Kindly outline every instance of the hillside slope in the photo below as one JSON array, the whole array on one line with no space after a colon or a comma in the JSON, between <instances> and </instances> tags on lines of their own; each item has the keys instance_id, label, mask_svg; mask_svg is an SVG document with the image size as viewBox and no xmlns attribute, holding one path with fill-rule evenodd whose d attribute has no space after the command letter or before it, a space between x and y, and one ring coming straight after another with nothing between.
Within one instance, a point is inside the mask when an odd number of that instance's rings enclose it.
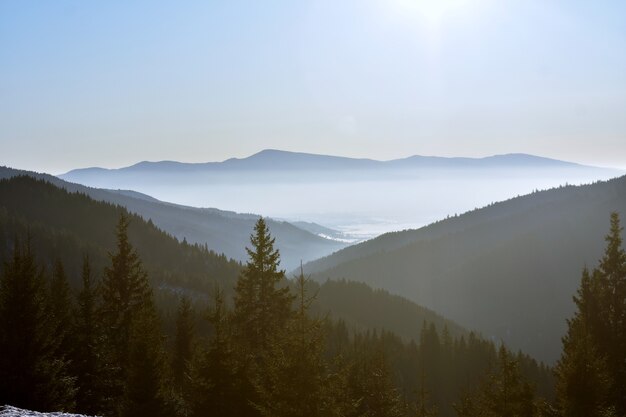
<instances>
[{"instance_id":1,"label":"hillside slope","mask_svg":"<svg viewBox=\"0 0 626 417\"><path fill-rule=\"evenodd\" d=\"M318 280L345 278L358 281L399 294L496 340L501 340L538 358L551 362L557 358L561 347L560 339L565 330L565 320L573 311L572 296L579 284L581 268L585 265L595 265L603 250L603 238L608 230L610 211L616 211L626 216L626 176L612 180L583 186L568 186L540 192L499 203L433 224L422 229L386 234L306 265L304 270Z\"/></svg>"},{"instance_id":2,"label":"hillside slope","mask_svg":"<svg viewBox=\"0 0 626 417\"><path fill-rule=\"evenodd\" d=\"M8 178L18 175L28 175L48 181L71 192L81 192L94 199L120 205L148 220L149 219L157 226L180 240L184 239L191 243L206 244L209 249L242 262L246 260L247 255L245 248L248 244L250 233L258 215L234 213L211 208L197 208L167 203L137 192L124 190L109 190L94 188L67 182L50 175L17 170L0 166L0 178ZM347 246L347 243L324 238L286 222L268 219L268 223L271 228L283 258L283 268L292 269L299 265L301 260L305 262L327 255Z\"/></svg>"},{"instance_id":3,"label":"hillside slope","mask_svg":"<svg viewBox=\"0 0 626 417\"><path fill-rule=\"evenodd\" d=\"M107 253L115 247L114 231L119 215L126 209L107 203L96 201L81 193L72 193L44 181L25 176L0 180L0 271L12 250L15 238L24 239L30 233L33 248L39 260L50 268L57 258L63 262L72 286L78 287L83 254L89 255L93 271L98 275L109 262ZM157 293L157 299L172 298L182 293L192 296L196 301L206 304L216 284L220 285L227 295L231 295L236 280L241 270L240 264L201 247L178 242L175 238L158 229L155 225L133 215L129 230L129 237L141 258ZM453 335L465 334L465 330L434 312L416 305L409 301L382 291L375 291L360 283L329 282L320 286L314 285L314 291L319 291L315 307L318 313L345 320L349 328L355 330L386 329L407 340L418 339L423 322L434 323L440 330L446 325Z\"/></svg>"}]
</instances>

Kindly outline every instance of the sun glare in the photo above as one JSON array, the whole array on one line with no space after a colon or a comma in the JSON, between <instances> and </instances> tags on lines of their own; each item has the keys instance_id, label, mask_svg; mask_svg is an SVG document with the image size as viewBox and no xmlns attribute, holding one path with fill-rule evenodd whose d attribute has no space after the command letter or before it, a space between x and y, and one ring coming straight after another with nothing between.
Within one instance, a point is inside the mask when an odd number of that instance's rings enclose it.
<instances>
[{"instance_id":1,"label":"sun glare","mask_svg":"<svg viewBox=\"0 0 626 417\"><path fill-rule=\"evenodd\" d=\"M414 13L420 17L432 23L438 23L446 14L457 11L463 7L469 0L396 0L402 9Z\"/></svg>"}]
</instances>

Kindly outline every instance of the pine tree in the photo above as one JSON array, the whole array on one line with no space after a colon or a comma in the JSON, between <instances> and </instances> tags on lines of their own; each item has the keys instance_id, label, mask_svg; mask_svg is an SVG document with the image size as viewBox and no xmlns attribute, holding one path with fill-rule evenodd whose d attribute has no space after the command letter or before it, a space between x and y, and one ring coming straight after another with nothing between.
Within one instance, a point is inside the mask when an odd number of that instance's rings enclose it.
<instances>
[{"instance_id":1,"label":"pine tree","mask_svg":"<svg viewBox=\"0 0 626 417\"><path fill-rule=\"evenodd\" d=\"M592 277L586 267L582 274L581 285L574 299L577 309L574 317L568 320L568 332L563 338L563 353L555 369L555 373L557 377L557 397L559 408L566 417L600 417L604 415L604 409L607 398L609 380L604 359L601 355L592 331L593 317L597 317L598 303L595 286L598 276Z\"/></svg>"},{"instance_id":2,"label":"pine tree","mask_svg":"<svg viewBox=\"0 0 626 417\"><path fill-rule=\"evenodd\" d=\"M355 353L356 357L351 367L348 383L351 397L355 404L355 410L349 416L386 417L400 417L404 415L404 410L399 393L392 380L391 374L383 351L379 349L374 352L367 352Z\"/></svg>"},{"instance_id":3,"label":"pine tree","mask_svg":"<svg viewBox=\"0 0 626 417\"><path fill-rule=\"evenodd\" d=\"M563 354L556 368L557 382L557 395L562 412L575 416L607 415L614 412L618 415L626 415L626 323L626 254L622 247L621 228L618 213L611 213L609 234L605 238L607 244L604 254L597 267L590 273L584 269L580 288L575 299L577 310L573 318L568 321L568 332L563 341Z\"/></svg>"},{"instance_id":4,"label":"pine tree","mask_svg":"<svg viewBox=\"0 0 626 417\"><path fill-rule=\"evenodd\" d=\"M308 297L306 289L308 282L301 269L296 285L297 291L297 310L278 337L274 339L269 349L267 362L256 383L259 399L256 405L263 416L293 416L312 417L332 414L333 409L332 402L329 397L326 365L324 361L324 337L320 320L309 317L309 309L316 296Z\"/></svg>"},{"instance_id":5,"label":"pine tree","mask_svg":"<svg viewBox=\"0 0 626 417\"><path fill-rule=\"evenodd\" d=\"M416 394L416 401L413 409L411 415L417 417L436 417L438 413L437 407L430 405L429 394L425 386L425 382L426 376L423 367L420 378L420 387ZM444 330L444 335L448 334L447 331L447 326ZM443 338L446 340L446 337Z\"/></svg>"},{"instance_id":6,"label":"pine tree","mask_svg":"<svg viewBox=\"0 0 626 417\"><path fill-rule=\"evenodd\" d=\"M602 307L602 319L606 326L602 342L605 347L603 353L606 358L606 365L610 375L609 400L610 405L614 406L618 415L626 415L626 253L622 247L622 241L621 234L623 229L620 225L619 215L614 211L610 217L610 232L605 238L607 244L605 252L598 266L598 270L601 289Z\"/></svg>"},{"instance_id":7,"label":"pine tree","mask_svg":"<svg viewBox=\"0 0 626 417\"><path fill-rule=\"evenodd\" d=\"M75 343L72 339L73 331L73 322L71 314L72 310L72 301L70 295L70 289L63 265L59 259L54 264L50 287L48 301L48 305L49 317L53 331L56 336L57 344L57 350L56 357L60 359L69 358L72 348Z\"/></svg>"},{"instance_id":8,"label":"pine tree","mask_svg":"<svg viewBox=\"0 0 626 417\"><path fill-rule=\"evenodd\" d=\"M166 402L164 398L162 382L163 382L164 356L159 321L155 310L149 305L139 311L133 319L130 335L129 357L127 373L125 381L121 415L125 417L148 416L152 417L167 416L171 415L166 408Z\"/></svg>"},{"instance_id":9,"label":"pine tree","mask_svg":"<svg viewBox=\"0 0 626 417\"><path fill-rule=\"evenodd\" d=\"M65 358L58 357L60 340L55 333L46 300L47 296L46 283L42 268L38 267L32 252L29 238L23 248L16 240L11 259L5 263L0 283L0 357L0 403L37 410L71 410L74 405L74 379L69 375Z\"/></svg>"},{"instance_id":10,"label":"pine tree","mask_svg":"<svg viewBox=\"0 0 626 417\"><path fill-rule=\"evenodd\" d=\"M191 379L190 371L194 350L195 328L193 320L193 310L190 299L184 296L180 298L176 321L176 332L174 341L173 354L171 365L172 376L174 385L174 389L179 399L178 414L186 416L189 415L188 404Z\"/></svg>"},{"instance_id":11,"label":"pine tree","mask_svg":"<svg viewBox=\"0 0 626 417\"><path fill-rule=\"evenodd\" d=\"M237 282L235 290L235 304L234 317L237 335L240 343L251 350L263 352L268 347L272 337L281 329L290 317L292 298L288 287L284 285L285 275L284 271L279 269L280 258L279 251L274 248L275 239L271 237L265 221L262 217L255 224L254 233L250 238L252 248L245 248L250 258Z\"/></svg>"},{"instance_id":12,"label":"pine tree","mask_svg":"<svg viewBox=\"0 0 626 417\"><path fill-rule=\"evenodd\" d=\"M229 316L226 310L222 290L216 289L213 308L209 311L208 319L213 329L213 334L206 349L202 349L194 357L192 369L192 396L191 403L194 417L201 417L209 415L224 417L233 417L247 414L253 410L246 397L246 379L241 376L236 360L231 333Z\"/></svg>"},{"instance_id":13,"label":"pine tree","mask_svg":"<svg viewBox=\"0 0 626 417\"><path fill-rule=\"evenodd\" d=\"M534 389L522 376L519 369L519 364L503 344L498 351L497 367L490 372L474 394L466 392L459 405L455 406L457 413L460 417L532 417L536 415L536 408L534 402Z\"/></svg>"},{"instance_id":14,"label":"pine tree","mask_svg":"<svg viewBox=\"0 0 626 417\"><path fill-rule=\"evenodd\" d=\"M271 236L262 216L256 223L254 231L250 238L253 249L247 248L249 259L236 284L234 301L233 324L234 335L236 344L237 368L241 378L239 382L244 403L250 406L249 410L242 411L243 415L259 415L258 411L251 405L258 404L258 393L254 387L259 375L264 374L270 347L279 338L280 334L290 319L292 313L291 306L293 299L285 282L285 272L279 269L280 257L278 250L274 249L275 240Z\"/></svg>"},{"instance_id":15,"label":"pine tree","mask_svg":"<svg viewBox=\"0 0 626 417\"><path fill-rule=\"evenodd\" d=\"M102 303L100 313L103 321L105 334L117 357L119 365L123 368L127 365L130 334L133 319L138 312L151 302L151 293L147 279L147 275L143 268L139 257L129 241L128 234L129 218L123 212L120 216L116 231L117 241L117 249L115 253L110 253L111 265L105 268L102 284Z\"/></svg>"},{"instance_id":16,"label":"pine tree","mask_svg":"<svg viewBox=\"0 0 626 417\"><path fill-rule=\"evenodd\" d=\"M110 253L111 265L105 268L101 289L102 301L99 313L102 322L106 348L105 356L109 362L106 366L112 392L112 408L107 413L113 415L128 415L146 410L153 410L163 405L160 392L163 374L162 369L162 343L157 315L154 306L151 289L140 259L128 239L129 218L122 212L116 229L117 243L116 253Z\"/></svg>"},{"instance_id":17,"label":"pine tree","mask_svg":"<svg viewBox=\"0 0 626 417\"><path fill-rule=\"evenodd\" d=\"M77 378L77 410L82 413L97 415L105 411L104 400L106 396L106 379L103 354L103 340L96 314L97 310L97 286L94 282L92 275L89 259L85 254L83 259L82 272L82 288L78 294L74 315L75 343L72 356L73 358L72 369Z\"/></svg>"}]
</instances>

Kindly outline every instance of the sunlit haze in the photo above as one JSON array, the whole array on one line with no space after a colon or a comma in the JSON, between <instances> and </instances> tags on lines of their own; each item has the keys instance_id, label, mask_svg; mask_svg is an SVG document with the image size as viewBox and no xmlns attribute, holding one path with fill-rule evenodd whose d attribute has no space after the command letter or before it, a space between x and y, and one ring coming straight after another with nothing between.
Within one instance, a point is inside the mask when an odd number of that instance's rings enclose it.
<instances>
[{"instance_id":1,"label":"sunlit haze","mask_svg":"<svg viewBox=\"0 0 626 417\"><path fill-rule=\"evenodd\" d=\"M55 173L86 166L120 167L144 160L217 161L233 157L244 157L266 148L381 159L412 155L481 156L513 152L523 152L589 164L626 167L626 4L618 1L584 2L575 1L413 0L305 1L297 2L80 2L70 1L38 2L4 1L0 6L0 164Z\"/></svg>"}]
</instances>

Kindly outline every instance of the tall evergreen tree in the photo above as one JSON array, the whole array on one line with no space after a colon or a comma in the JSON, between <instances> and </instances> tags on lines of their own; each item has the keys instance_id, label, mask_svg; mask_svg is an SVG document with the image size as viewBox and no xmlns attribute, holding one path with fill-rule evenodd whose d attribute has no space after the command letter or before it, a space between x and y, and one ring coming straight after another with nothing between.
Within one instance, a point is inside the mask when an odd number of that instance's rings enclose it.
<instances>
[{"instance_id":1,"label":"tall evergreen tree","mask_svg":"<svg viewBox=\"0 0 626 417\"><path fill-rule=\"evenodd\" d=\"M271 237L265 221L262 217L255 223L254 232L250 238L252 248L245 248L250 258L236 284L234 304L234 318L237 335L240 343L252 350L262 352L268 347L271 340L278 330L282 328L290 317L292 299L288 287L284 284L285 272L279 269L280 259L279 251L274 248L275 239Z\"/></svg>"},{"instance_id":2,"label":"tall evergreen tree","mask_svg":"<svg viewBox=\"0 0 626 417\"><path fill-rule=\"evenodd\" d=\"M121 213L116 229L117 247L115 252L109 254L111 265L105 268L101 291L102 301L100 312L108 342L113 349L117 362L123 370L126 366L129 358L130 334L134 317L147 305L152 303L150 289L147 278L138 255L128 239L129 218L125 213Z\"/></svg>"},{"instance_id":3,"label":"tall evergreen tree","mask_svg":"<svg viewBox=\"0 0 626 417\"><path fill-rule=\"evenodd\" d=\"M607 243L604 254L597 267L590 274L585 268L581 281L581 285L575 298L577 310L573 318L568 321L568 332L563 341L563 354L556 368L558 398L560 407L566 415L579 416L607 415L614 412L618 415L626 415L626 324L626 254L622 246L621 228L618 214L614 212L610 217L610 230L605 239Z\"/></svg>"},{"instance_id":4,"label":"tall evergreen tree","mask_svg":"<svg viewBox=\"0 0 626 417\"><path fill-rule=\"evenodd\" d=\"M132 322L129 343L129 358L121 405L121 417L147 416L154 417L168 417L172 414L166 406L163 383L164 377L163 373L164 365L163 339L161 335L159 319L151 304L136 313Z\"/></svg>"},{"instance_id":5,"label":"tall evergreen tree","mask_svg":"<svg viewBox=\"0 0 626 417\"><path fill-rule=\"evenodd\" d=\"M0 353L0 403L38 410L71 410L74 405L74 378L69 377L66 358L58 357L60 340L55 333L46 300L47 295L45 278L42 268L38 267L31 249L30 238L24 247L16 241L11 259L4 264L3 272L0 282Z\"/></svg>"},{"instance_id":6,"label":"tall evergreen tree","mask_svg":"<svg viewBox=\"0 0 626 417\"><path fill-rule=\"evenodd\" d=\"M597 290L593 287L597 280L597 275L592 277L586 267L582 274L581 285L574 299L577 309L573 318L568 320L568 332L563 338L563 353L555 369L558 405L564 416L571 417L600 417L604 415L609 385L609 379L604 358L601 354L593 333L593 319L597 317L598 307Z\"/></svg>"},{"instance_id":7,"label":"tall evergreen tree","mask_svg":"<svg viewBox=\"0 0 626 417\"><path fill-rule=\"evenodd\" d=\"M221 290L216 289L213 307L209 310L208 319L213 329L213 334L206 349L202 349L195 355L192 370L192 403L193 411L192 416L197 417L209 416L232 417L244 415L253 411L246 397L248 381L242 377L236 358L231 332L229 315L225 308L225 300Z\"/></svg>"},{"instance_id":8,"label":"tall evergreen tree","mask_svg":"<svg viewBox=\"0 0 626 417\"><path fill-rule=\"evenodd\" d=\"M143 413L163 407L161 392L163 372L162 344L159 321L154 306L151 289L140 259L128 238L129 218L122 212L116 229L117 243L116 251L110 254L111 265L105 268L101 291L102 301L99 313L101 317L107 350L106 357L111 361L107 366L111 371L113 407L108 413L114 415L130 415L134 413Z\"/></svg>"},{"instance_id":9,"label":"tall evergreen tree","mask_svg":"<svg viewBox=\"0 0 626 417\"><path fill-rule=\"evenodd\" d=\"M77 301L74 315L75 343L72 356L73 360L72 369L77 378L77 410L82 413L93 415L101 414L106 408L103 403L106 397L106 378L103 355L103 341L96 314L97 304L97 286L93 278L89 259L86 254L83 258L82 273L82 287L77 296Z\"/></svg>"},{"instance_id":10,"label":"tall evergreen tree","mask_svg":"<svg viewBox=\"0 0 626 417\"><path fill-rule=\"evenodd\" d=\"M309 297L306 290L308 281L301 270L296 282L297 296L297 310L280 334L270 346L267 363L256 382L259 399L256 405L263 416L292 416L313 417L332 414L334 410L328 389L328 378L324 355L324 340L321 320L309 318L309 308L315 297Z\"/></svg>"},{"instance_id":11,"label":"tall evergreen tree","mask_svg":"<svg viewBox=\"0 0 626 417\"><path fill-rule=\"evenodd\" d=\"M189 415L189 402L191 379L191 362L193 358L195 339L195 328L193 318L193 310L190 299L184 295L180 300L177 313L176 322L176 332L174 340L173 353L171 363L171 368L175 394L178 399L178 410L177 414L185 416Z\"/></svg>"},{"instance_id":12,"label":"tall evergreen tree","mask_svg":"<svg viewBox=\"0 0 626 417\"><path fill-rule=\"evenodd\" d=\"M536 415L536 408L534 402L534 389L522 376L519 369L519 364L503 344L498 351L498 362L495 368L482 383L476 392L472 394L466 393L457 407L457 412L460 417L532 417Z\"/></svg>"},{"instance_id":13,"label":"tall evergreen tree","mask_svg":"<svg viewBox=\"0 0 626 417\"><path fill-rule=\"evenodd\" d=\"M251 407L247 411L242 411L243 415L259 415L258 411L252 405L258 403L258 392L254 387L259 375L264 374L270 347L278 338L290 319L293 298L285 281L285 272L279 269L280 257L278 250L274 249L275 240L271 235L262 216L255 224L254 232L250 237L252 248L246 248L250 259L238 279L235 290L233 320L233 328L236 345L237 367L241 378L240 382L243 402Z\"/></svg>"},{"instance_id":14,"label":"tall evergreen tree","mask_svg":"<svg viewBox=\"0 0 626 417\"><path fill-rule=\"evenodd\" d=\"M176 324L176 332L174 342L174 349L172 361L172 372L175 385L181 390L186 381L189 377L189 368L193 353L195 333L195 328L193 320L193 310L190 299L186 296L181 297L177 313Z\"/></svg>"},{"instance_id":15,"label":"tall evergreen tree","mask_svg":"<svg viewBox=\"0 0 626 417\"><path fill-rule=\"evenodd\" d=\"M72 301L70 295L70 289L66 274L63 265L59 259L54 264L47 303L52 330L56 336L57 344L57 352L56 356L60 359L70 357L72 348L74 344L73 336Z\"/></svg>"},{"instance_id":16,"label":"tall evergreen tree","mask_svg":"<svg viewBox=\"0 0 626 417\"><path fill-rule=\"evenodd\" d=\"M606 363L610 376L609 399L610 405L614 407L618 415L626 415L626 253L623 248L621 234L623 229L620 225L619 215L614 211L610 217L610 231L605 238L607 245L603 256L598 266L598 270L601 289L602 307L602 322L606 325L602 343L606 347L602 353L606 356Z\"/></svg>"},{"instance_id":17,"label":"tall evergreen tree","mask_svg":"<svg viewBox=\"0 0 626 417\"><path fill-rule=\"evenodd\" d=\"M356 407L348 416L387 417L400 417L404 415L404 408L398 391L393 382L388 364L383 351L379 349L373 352L364 352L358 353L351 367L348 382L351 397Z\"/></svg>"}]
</instances>

